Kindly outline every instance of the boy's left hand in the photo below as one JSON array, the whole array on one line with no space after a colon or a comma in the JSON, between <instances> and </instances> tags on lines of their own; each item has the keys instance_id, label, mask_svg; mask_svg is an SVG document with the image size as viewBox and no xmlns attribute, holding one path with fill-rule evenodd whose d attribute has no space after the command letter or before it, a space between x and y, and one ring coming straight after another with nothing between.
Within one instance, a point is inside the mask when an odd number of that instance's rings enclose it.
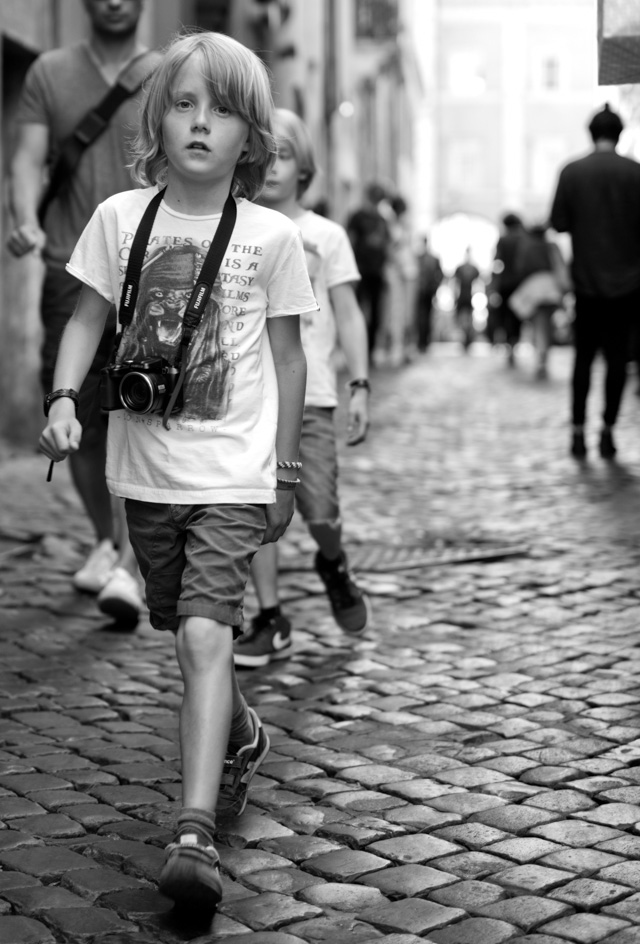
<instances>
[{"instance_id":1,"label":"boy's left hand","mask_svg":"<svg viewBox=\"0 0 640 944\"><path fill-rule=\"evenodd\" d=\"M356 445L364 441L366 437L369 423L368 396L368 391L363 388L357 388L352 393L349 401L348 412L347 435L346 443L350 446Z\"/></svg>"},{"instance_id":2,"label":"boy's left hand","mask_svg":"<svg viewBox=\"0 0 640 944\"><path fill-rule=\"evenodd\" d=\"M293 516L294 510L294 490L290 490L276 489L276 502L271 504L266 505L266 514L267 526L263 537L262 544L266 544L276 542L285 532Z\"/></svg>"}]
</instances>

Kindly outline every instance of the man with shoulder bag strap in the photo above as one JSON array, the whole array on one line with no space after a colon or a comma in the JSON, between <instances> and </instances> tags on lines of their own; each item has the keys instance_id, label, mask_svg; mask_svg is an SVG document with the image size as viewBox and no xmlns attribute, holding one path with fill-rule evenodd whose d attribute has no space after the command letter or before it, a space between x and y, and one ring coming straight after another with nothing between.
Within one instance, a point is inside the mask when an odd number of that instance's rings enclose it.
<instances>
[{"instance_id":1,"label":"man with shoulder bag strap","mask_svg":"<svg viewBox=\"0 0 640 944\"><path fill-rule=\"evenodd\" d=\"M16 149L10 167L10 202L15 224L6 245L18 257L34 251L42 254L45 270L41 307L43 330L41 379L45 394L66 395L51 389L60 336L75 307L81 285L64 270L66 262L97 205L110 196L134 187L128 169L128 143L135 133L143 83L160 61L160 54L146 49L137 41L137 30L144 0L81 0L91 24L88 40L40 54L27 73L19 105ZM137 565L129 543L122 501L112 501L105 483L106 419L101 413L97 393L101 368L106 363L115 339L115 309L108 320L103 339L79 396L77 411L84 430L79 450L70 458L73 481L96 532L96 544L82 568L72 578L76 589L97 594L99 608L124 625L135 626L143 604L139 588Z\"/></svg>"}]
</instances>

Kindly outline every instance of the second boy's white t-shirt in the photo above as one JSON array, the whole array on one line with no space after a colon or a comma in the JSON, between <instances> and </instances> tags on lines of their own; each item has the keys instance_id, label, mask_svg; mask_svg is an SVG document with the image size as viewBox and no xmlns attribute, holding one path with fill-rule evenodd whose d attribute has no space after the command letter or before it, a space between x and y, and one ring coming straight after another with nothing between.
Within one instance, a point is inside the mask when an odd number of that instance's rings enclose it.
<instances>
[{"instance_id":1,"label":"second boy's white t-shirt","mask_svg":"<svg viewBox=\"0 0 640 944\"><path fill-rule=\"evenodd\" d=\"M360 281L360 276L349 239L344 228L335 222L311 211L307 211L293 220L301 230L311 283L319 306L316 310L310 310L301 317L301 337L307 361L307 382L305 406L335 407L338 402L336 383L336 372L333 359L337 341L336 319L330 301L329 290L341 284Z\"/></svg>"},{"instance_id":2,"label":"second boy's white t-shirt","mask_svg":"<svg viewBox=\"0 0 640 944\"><path fill-rule=\"evenodd\" d=\"M169 419L170 430L164 429L160 413L142 415L123 410L109 413L107 483L113 494L151 502L185 504L238 503L272 503L275 499L275 438L278 404L277 383L265 319L295 314L307 315L318 307L307 274L300 232L295 224L281 214L238 199L236 225L209 302L189 348L183 410ZM117 361L158 355L172 361L179 344L184 310L221 216L192 217L169 209L161 202L145 255L133 324L124 332ZM117 194L99 205L78 243L66 269L117 306L132 242L141 218L157 187Z\"/></svg>"}]
</instances>

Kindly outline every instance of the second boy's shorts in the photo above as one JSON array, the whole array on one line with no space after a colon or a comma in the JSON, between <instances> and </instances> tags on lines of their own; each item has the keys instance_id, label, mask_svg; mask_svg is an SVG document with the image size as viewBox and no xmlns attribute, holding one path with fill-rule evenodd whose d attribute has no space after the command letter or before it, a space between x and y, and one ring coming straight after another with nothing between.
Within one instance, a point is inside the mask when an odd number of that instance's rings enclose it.
<instances>
[{"instance_id":1,"label":"second boy's shorts","mask_svg":"<svg viewBox=\"0 0 640 944\"><path fill-rule=\"evenodd\" d=\"M265 505L238 504L196 505L161 504L125 499L125 505L130 539L144 580L151 624L155 629L177 632L182 616L204 617L233 627L235 636L240 634L243 621L243 600L251 562L262 541L266 526Z\"/></svg>"},{"instance_id":2,"label":"second boy's shorts","mask_svg":"<svg viewBox=\"0 0 640 944\"><path fill-rule=\"evenodd\" d=\"M299 457L303 467L299 475L300 483L296 490L296 506L307 524L334 524L339 521L340 515L338 495L338 466L334 420L334 408L307 406L304 411Z\"/></svg>"},{"instance_id":3,"label":"second boy's shorts","mask_svg":"<svg viewBox=\"0 0 640 944\"><path fill-rule=\"evenodd\" d=\"M77 304L82 284L61 266L48 265L44 281L41 305L41 315L43 327L43 338L41 352L41 382L44 394L52 391L54 372L61 336ZM83 428L81 448L94 445L106 438L107 416L100 411L98 394L101 368L106 365L113 347L116 331L116 309L112 307L97 351L86 378L79 393L78 418Z\"/></svg>"}]
</instances>

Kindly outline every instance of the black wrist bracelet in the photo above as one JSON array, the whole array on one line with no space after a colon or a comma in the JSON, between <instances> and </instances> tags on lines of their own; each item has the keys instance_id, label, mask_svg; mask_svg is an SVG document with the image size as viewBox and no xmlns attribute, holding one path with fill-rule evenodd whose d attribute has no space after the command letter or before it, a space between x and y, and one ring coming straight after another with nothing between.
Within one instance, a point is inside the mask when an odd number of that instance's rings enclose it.
<instances>
[{"instance_id":1,"label":"black wrist bracelet","mask_svg":"<svg viewBox=\"0 0 640 944\"><path fill-rule=\"evenodd\" d=\"M76 415L77 416L79 397L76 390L69 388L60 388L46 395L43 402L43 408L45 417L48 417L51 405L56 400L62 398L70 398L74 403Z\"/></svg>"},{"instance_id":2,"label":"black wrist bracelet","mask_svg":"<svg viewBox=\"0 0 640 944\"><path fill-rule=\"evenodd\" d=\"M349 382L347 386L353 391L360 388L370 391L371 387L369 380L366 378L357 378Z\"/></svg>"},{"instance_id":3,"label":"black wrist bracelet","mask_svg":"<svg viewBox=\"0 0 640 944\"><path fill-rule=\"evenodd\" d=\"M294 480L277 478L277 483L276 488L280 490L295 490L296 486L301 483L299 478L293 479Z\"/></svg>"}]
</instances>

